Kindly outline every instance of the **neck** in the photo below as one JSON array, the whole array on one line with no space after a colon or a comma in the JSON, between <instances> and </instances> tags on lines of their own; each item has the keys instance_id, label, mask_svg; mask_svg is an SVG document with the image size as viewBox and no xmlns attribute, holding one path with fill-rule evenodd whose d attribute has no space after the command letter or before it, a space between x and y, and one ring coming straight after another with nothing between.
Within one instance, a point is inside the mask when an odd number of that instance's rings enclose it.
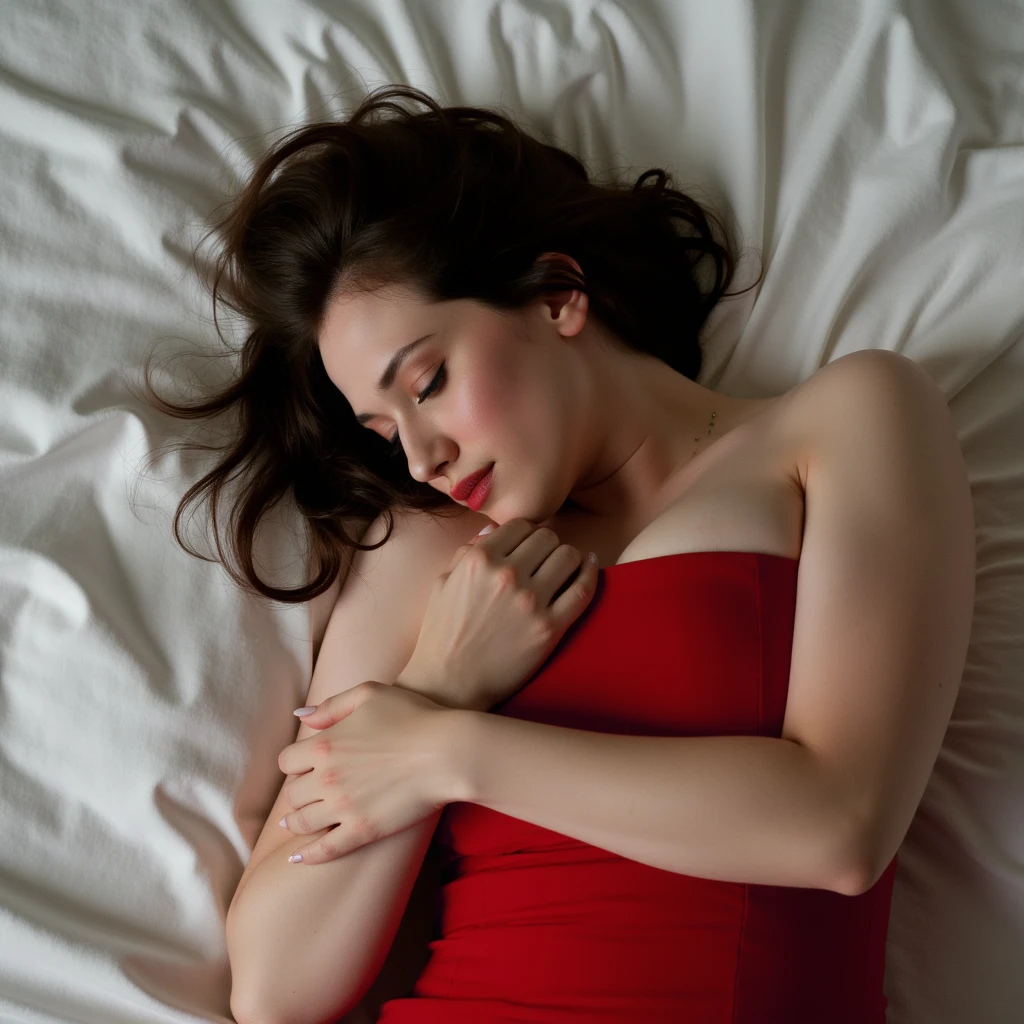
<instances>
[{"instance_id":1,"label":"neck","mask_svg":"<svg viewBox=\"0 0 1024 1024\"><path fill-rule=\"evenodd\" d=\"M645 356L604 376L607 386L598 389L591 411L592 456L586 472L578 479L562 509L624 521L659 503L667 489L672 488L690 463L731 429L733 423L745 417L756 402L730 398L693 382L654 357Z\"/></svg>"}]
</instances>

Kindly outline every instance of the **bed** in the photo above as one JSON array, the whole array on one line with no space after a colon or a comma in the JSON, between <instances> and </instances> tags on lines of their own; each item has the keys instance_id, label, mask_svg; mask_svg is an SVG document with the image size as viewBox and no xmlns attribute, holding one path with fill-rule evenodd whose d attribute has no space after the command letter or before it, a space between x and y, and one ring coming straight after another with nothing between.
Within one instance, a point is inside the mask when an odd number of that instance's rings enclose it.
<instances>
[{"instance_id":1,"label":"bed","mask_svg":"<svg viewBox=\"0 0 1024 1024\"><path fill-rule=\"evenodd\" d=\"M189 557L170 535L175 504L205 466L199 455L161 450L184 429L134 398L144 356L159 344L157 386L188 388L211 368L199 355L216 347L210 307L187 262L204 220L280 133L309 119L345 115L371 88L390 81L417 85L447 104L498 105L578 155L594 174L666 167L681 187L725 213L743 252L734 292L766 271L759 287L717 306L705 330L703 384L743 398L781 394L830 361L859 348L889 348L920 362L948 397L976 502L976 613L963 683L935 770L901 851L894 889L885 986L890 1024L1011 1024L1024 1016L1024 272L1024 0L810 0L803 2L634 0L402 0L137 2L0 2L0 861L0 1019L13 1023L230 1021L224 913L281 782L276 756L290 742L339 585L305 605L271 604L241 593L217 563ZM303 531L294 510L285 509L260 537L260 562L280 586L302 579ZM209 533L197 518L185 536L209 554Z\"/></svg>"}]
</instances>

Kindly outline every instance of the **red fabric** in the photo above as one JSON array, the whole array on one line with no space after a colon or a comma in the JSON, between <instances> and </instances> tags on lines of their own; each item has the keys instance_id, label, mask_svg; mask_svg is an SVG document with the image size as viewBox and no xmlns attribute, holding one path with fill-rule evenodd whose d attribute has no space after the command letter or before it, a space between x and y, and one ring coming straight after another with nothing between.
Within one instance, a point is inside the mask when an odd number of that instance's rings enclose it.
<instances>
[{"instance_id":1,"label":"red fabric","mask_svg":"<svg viewBox=\"0 0 1024 1024\"><path fill-rule=\"evenodd\" d=\"M410 997L385 1002L379 1024L465 1024L593 1022L597 1024L802 1024L885 1024L884 961L895 858L874 888L854 898L826 890L733 883L678 874L639 863L475 804L457 802L445 808L436 835L445 864L432 954ZM636 735L781 735L787 694L799 561L775 555L720 551L679 553L604 568L594 600L527 684L491 713L594 731Z\"/></svg>"}]
</instances>

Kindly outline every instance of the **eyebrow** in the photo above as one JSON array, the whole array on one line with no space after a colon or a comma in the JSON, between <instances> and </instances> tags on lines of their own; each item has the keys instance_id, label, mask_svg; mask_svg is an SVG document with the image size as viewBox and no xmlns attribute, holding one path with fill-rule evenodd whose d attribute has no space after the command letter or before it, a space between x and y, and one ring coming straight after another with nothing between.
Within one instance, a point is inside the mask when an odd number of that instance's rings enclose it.
<instances>
[{"instance_id":1,"label":"eyebrow","mask_svg":"<svg viewBox=\"0 0 1024 1024\"><path fill-rule=\"evenodd\" d=\"M392 387L402 362L420 343L434 336L433 332L421 337L402 347L393 355L375 386L376 393L381 394L386 392ZM374 413L363 413L356 417L358 423L362 424L380 414Z\"/></svg>"}]
</instances>

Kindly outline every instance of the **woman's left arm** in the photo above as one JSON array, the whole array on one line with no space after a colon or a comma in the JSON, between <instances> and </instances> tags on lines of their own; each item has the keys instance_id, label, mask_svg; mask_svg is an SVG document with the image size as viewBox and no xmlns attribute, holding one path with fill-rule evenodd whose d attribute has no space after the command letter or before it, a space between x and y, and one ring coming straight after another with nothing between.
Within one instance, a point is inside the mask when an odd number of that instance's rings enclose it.
<instances>
[{"instance_id":1,"label":"woman's left arm","mask_svg":"<svg viewBox=\"0 0 1024 1024\"><path fill-rule=\"evenodd\" d=\"M578 730L460 709L449 714L448 750L462 781L461 798L654 867L704 878L782 886L820 888L849 893L863 890L869 870L861 860L856 823L850 820L845 806L805 748L790 740L752 736L666 737L627 736Z\"/></svg>"},{"instance_id":2,"label":"woman's left arm","mask_svg":"<svg viewBox=\"0 0 1024 1024\"><path fill-rule=\"evenodd\" d=\"M474 712L453 712L452 748L468 800L648 864L705 878L860 893L873 886L895 854L919 805L950 719L966 660L974 603L975 547L973 508L963 457L943 394L921 367L897 353L865 350L842 357L821 369L806 392L808 421L816 424L803 475L806 501L787 704L781 736L633 737L578 731Z\"/></svg>"}]
</instances>

